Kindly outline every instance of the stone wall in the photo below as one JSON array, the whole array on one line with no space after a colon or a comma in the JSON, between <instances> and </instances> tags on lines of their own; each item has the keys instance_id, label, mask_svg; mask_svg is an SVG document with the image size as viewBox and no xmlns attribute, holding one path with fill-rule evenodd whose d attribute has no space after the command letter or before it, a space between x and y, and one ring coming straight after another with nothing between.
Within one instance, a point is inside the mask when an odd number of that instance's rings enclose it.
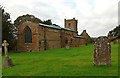
<instances>
[{"instance_id":1,"label":"stone wall","mask_svg":"<svg viewBox=\"0 0 120 78\"><path fill-rule=\"evenodd\" d=\"M81 38L80 40L79 38L79 46L83 45L87 45L87 42L85 38Z\"/></svg>"},{"instance_id":2,"label":"stone wall","mask_svg":"<svg viewBox=\"0 0 120 78\"><path fill-rule=\"evenodd\" d=\"M39 51L39 31L38 31L39 29L39 25L35 23L28 21L27 21L23 23L18 26L18 35L17 46L17 50L20 51ZM31 30L32 32L32 43L25 43L25 42L24 38L25 40L24 35L24 30L27 25Z\"/></svg>"},{"instance_id":3,"label":"stone wall","mask_svg":"<svg viewBox=\"0 0 120 78\"><path fill-rule=\"evenodd\" d=\"M61 40L60 35L61 37L60 30L55 29L51 28L46 28L45 33L46 47L46 49L61 48Z\"/></svg>"},{"instance_id":4,"label":"stone wall","mask_svg":"<svg viewBox=\"0 0 120 78\"><path fill-rule=\"evenodd\" d=\"M63 29L49 28L51 27L42 26L41 24L35 23L28 21L27 21L23 23L18 26L18 34L17 47L17 51L25 51L23 52L30 51L37 51L51 49L56 48L67 47L65 46L74 47L79 47L81 45L85 45L84 40L85 42L85 39L75 38L74 39L74 35L75 35L79 34L77 32ZM32 32L32 43L25 43L24 30L26 27L27 26L28 26ZM67 45L65 42L65 41L67 37L68 41Z\"/></svg>"},{"instance_id":5,"label":"stone wall","mask_svg":"<svg viewBox=\"0 0 120 78\"><path fill-rule=\"evenodd\" d=\"M81 36L84 36L86 39L87 44L91 44L92 43L92 39L91 38L85 29L84 31L83 29L83 33L82 31Z\"/></svg>"},{"instance_id":6,"label":"stone wall","mask_svg":"<svg viewBox=\"0 0 120 78\"><path fill-rule=\"evenodd\" d=\"M40 25L39 28L39 50L45 50L45 43L44 45L45 39L45 27L44 27Z\"/></svg>"},{"instance_id":7,"label":"stone wall","mask_svg":"<svg viewBox=\"0 0 120 78\"><path fill-rule=\"evenodd\" d=\"M69 19L69 20L64 19L65 24L64 22L65 25L65 28L69 28L73 30L76 30L77 32L77 21L74 17L73 19Z\"/></svg>"},{"instance_id":8,"label":"stone wall","mask_svg":"<svg viewBox=\"0 0 120 78\"><path fill-rule=\"evenodd\" d=\"M61 38L62 42L61 40L62 44L61 42L62 47L66 47L67 46L72 47L76 47L74 46L78 43L76 42L75 41L76 38L74 38L74 35L77 35L77 33L72 31L64 30L60 30L62 31L61 34ZM67 38L68 42L67 45L65 42Z\"/></svg>"},{"instance_id":9,"label":"stone wall","mask_svg":"<svg viewBox=\"0 0 120 78\"><path fill-rule=\"evenodd\" d=\"M94 46L94 65L111 65L111 45L110 45L108 37L104 37L106 36L102 37L98 37L95 41Z\"/></svg>"}]
</instances>

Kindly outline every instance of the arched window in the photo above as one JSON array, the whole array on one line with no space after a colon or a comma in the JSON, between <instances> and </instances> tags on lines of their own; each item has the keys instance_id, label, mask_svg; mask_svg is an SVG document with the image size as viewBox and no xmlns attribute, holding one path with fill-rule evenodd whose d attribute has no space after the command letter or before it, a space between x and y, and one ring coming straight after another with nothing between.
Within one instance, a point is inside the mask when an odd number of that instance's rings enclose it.
<instances>
[{"instance_id":1,"label":"arched window","mask_svg":"<svg viewBox=\"0 0 120 78\"><path fill-rule=\"evenodd\" d=\"M69 28L71 25L71 23L68 23Z\"/></svg>"},{"instance_id":2,"label":"arched window","mask_svg":"<svg viewBox=\"0 0 120 78\"><path fill-rule=\"evenodd\" d=\"M69 39L65 38L65 44L68 44L68 40Z\"/></svg>"},{"instance_id":3,"label":"arched window","mask_svg":"<svg viewBox=\"0 0 120 78\"><path fill-rule=\"evenodd\" d=\"M73 40L71 37L70 42L72 45Z\"/></svg>"},{"instance_id":4,"label":"arched window","mask_svg":"<svg viewBox=\"0 0 120 78\"><path fill-rule=\"evenodd\" d=\"M25 27L24 31L24 35L25 43L32 43L32 34L31 30L28 26L26 27Z\"/></svg>"}]
</instances>

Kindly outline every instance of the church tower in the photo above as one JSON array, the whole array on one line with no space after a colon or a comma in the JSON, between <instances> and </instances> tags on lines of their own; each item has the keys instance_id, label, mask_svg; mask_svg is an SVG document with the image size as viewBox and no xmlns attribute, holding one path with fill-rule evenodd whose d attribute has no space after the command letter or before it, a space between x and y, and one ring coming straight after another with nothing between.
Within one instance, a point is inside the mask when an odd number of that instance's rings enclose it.
<instances>
[{"instance_id":1,"label":"church tower","mask_svg":"<svg viewBox=\"0 0 120 78\"><path fill-rule=\"evenodd\" d=\"M65 25L64 24L65 28L69 28L73 30L77 31L77 21L74 17L73 19L67 19L69 20L64 19L64 23Z\"/></svg>"}]
</instances>

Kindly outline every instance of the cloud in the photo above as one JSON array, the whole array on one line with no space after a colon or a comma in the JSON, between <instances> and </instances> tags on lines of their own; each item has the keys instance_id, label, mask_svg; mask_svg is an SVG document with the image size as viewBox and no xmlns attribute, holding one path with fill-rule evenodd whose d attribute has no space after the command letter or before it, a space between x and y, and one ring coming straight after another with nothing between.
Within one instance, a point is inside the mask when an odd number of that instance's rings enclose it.
<instances>
[{"instance_id":1,"label":"cloud","mask_svg":"<svg viewBox=\"0 0 120 78\"><path fill-rule=\"evenodd\" d=\"M1 5L5 6L5 10L10 14L13 22L18 16L25 14L30 14L34 15L39 18L43 20L44 19L52 19L53 23L55 23L63 27L64 25L64 19L70 19L74 17L77 19L78 19L78 27L79 35L85 28L90 36L94 36L107 35L108 31L109 31L115 27L118 23L118 0L22 0L20 1L16 0L12 0L12 3L11 0L2 0L2 4Z\"/></svg>"}]
</instances>

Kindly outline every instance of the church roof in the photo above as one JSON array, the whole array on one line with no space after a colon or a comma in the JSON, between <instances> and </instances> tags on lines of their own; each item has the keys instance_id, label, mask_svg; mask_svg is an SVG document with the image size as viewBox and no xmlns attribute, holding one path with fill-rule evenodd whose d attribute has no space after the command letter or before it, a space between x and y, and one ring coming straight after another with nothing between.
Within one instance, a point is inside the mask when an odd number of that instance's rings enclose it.
<instances>
[{"instance_id":1,"label":"church roof","mask_svg":"<svg viewBox=\"0 0 120 78\"><path fill-rule=\"evenodd\" d=\"M62 28L59 26L52 25L48 25L40 23L38 24L40 25L51 28L60 29Z\"/></svg>"},{"instance_id":2,"label":"church roof","mask_svg":"<svg viewBox=\"0 0 120 78\"><path fill-rule=\"evenodd\" d=\"M65 30L73 31L78 32L69 28L61 28Z\"/></svg>"},{"instance_id":3,"label":"church roof","mask_svg":"<svg viewBox=\"0 0 120 78\"><path fill-rule=\"evenodd\" d=\"M74 35L75 38L85 38L85 37L77 35Z\"/></svg>"},{"instance_id":4,"label":"church roof","mask_svg":"<svg viewBox=\"0 0 120 78\"><path fill-rule=\"evenodd\" d=\"M83 30L83 33L82 31L81 36L83 36L87 38L91 38L86 31L87 30Z\"/></svg>"},{"instance_id":5,"label":"church roof","mask_svg":"<svg viewBox=\"0 0 120 78\"><path fill-rule=\"evenodd\" d=\"M43 25L42 26L51 28L60 29L71 31L73 31L78 32L69 28L65 28L58 26L52 25L48 25L40 23L39 24L39 25Z\"/></svg>"}]
</instances>

